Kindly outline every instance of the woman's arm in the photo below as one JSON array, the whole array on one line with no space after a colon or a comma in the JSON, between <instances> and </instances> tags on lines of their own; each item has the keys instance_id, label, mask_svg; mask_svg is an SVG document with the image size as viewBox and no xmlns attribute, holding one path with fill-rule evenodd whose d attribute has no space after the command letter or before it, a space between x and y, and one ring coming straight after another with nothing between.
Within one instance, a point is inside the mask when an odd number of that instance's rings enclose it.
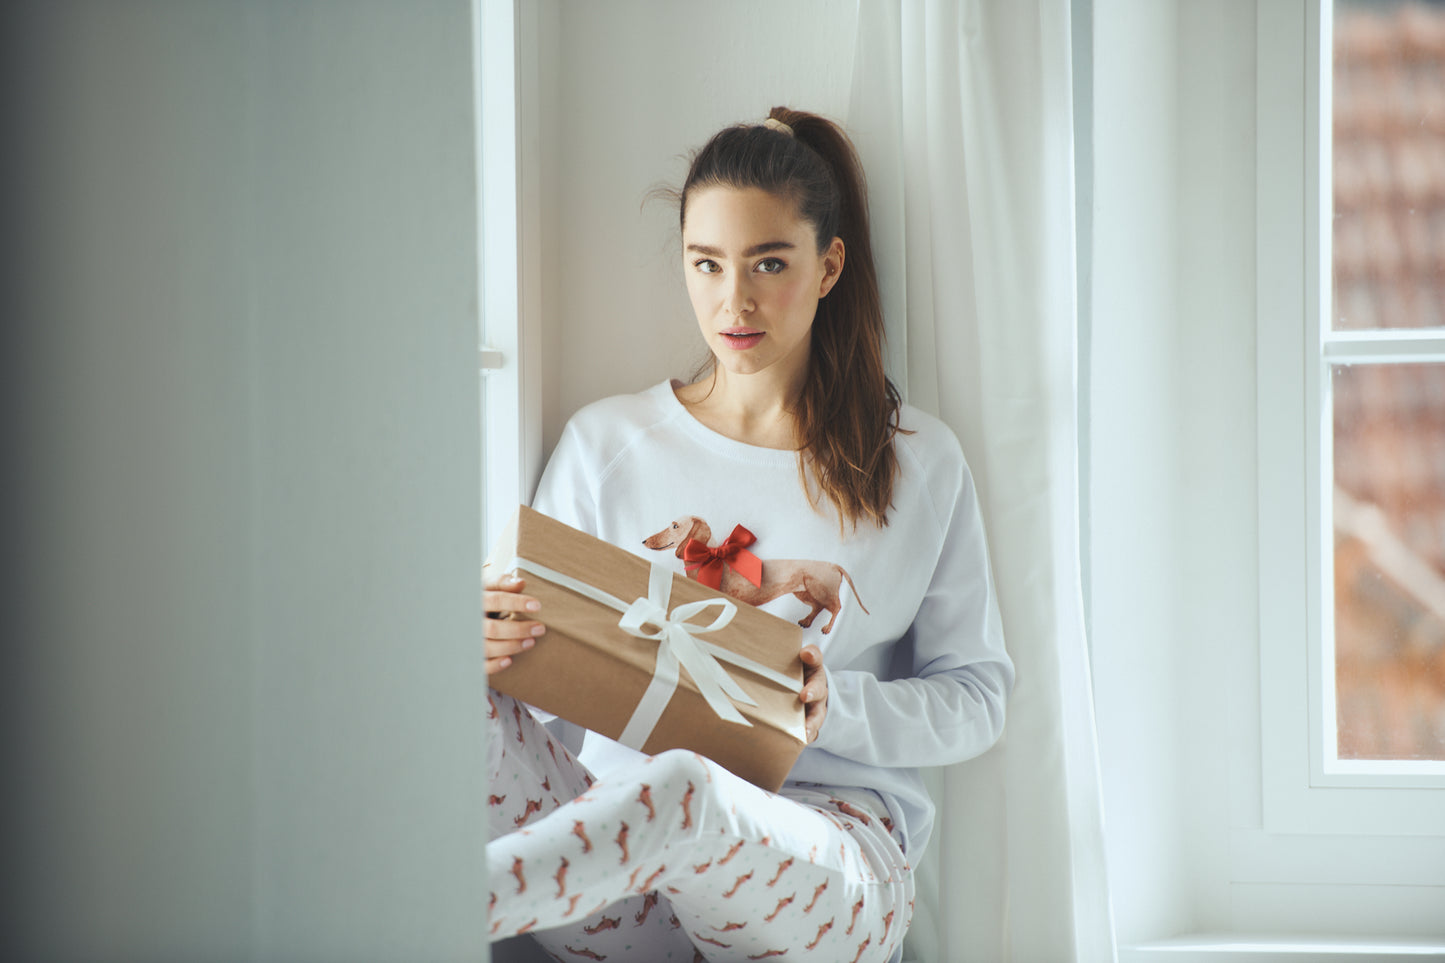
<instances>
[{"instance_id":1,"label":"woman's arm","mask_svg":"<svg viewBox=\"0 0 1445 963\"><path fill-rule=\"evenodd\" d=\"M989 564L982 520L971 480L965 467L959 480L940 554L929 586L907 636L899 642L909 657L913 677L884 681L865 671L828 668L829 713L814 746L869 765L913 767L949 764L976 756L995 744L1002 731L1006 702L1014 683L1014 668L1006 650Z\"/></svg>"}]
</instances>

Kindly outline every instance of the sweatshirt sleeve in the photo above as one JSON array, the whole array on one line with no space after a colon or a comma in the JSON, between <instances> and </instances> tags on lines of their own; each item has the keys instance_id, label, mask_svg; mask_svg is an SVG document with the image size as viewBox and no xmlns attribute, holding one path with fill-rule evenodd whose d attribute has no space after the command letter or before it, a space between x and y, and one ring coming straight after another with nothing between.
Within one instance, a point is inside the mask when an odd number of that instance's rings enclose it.
<instances>
[{"instance_id":1,"label":"sweatshirt sleeve","mask_svg":"<svg viewBox=\"0 0 1445 963\"><path fill-rule=\"evenodd\" d=\"M814 747L866 764L887 767L940 766L978 756L996 742L1002 732L1006 702L1014 682L1014 667L1006 651L988 556L982 519L971 478L959 454L960 469L934 572L908 633L899 642L902 658L894 657L897 675L910 670L912 676L883 680L868 671L826 668L829 687L828 713Z\"/></svg>"}]
</instances>

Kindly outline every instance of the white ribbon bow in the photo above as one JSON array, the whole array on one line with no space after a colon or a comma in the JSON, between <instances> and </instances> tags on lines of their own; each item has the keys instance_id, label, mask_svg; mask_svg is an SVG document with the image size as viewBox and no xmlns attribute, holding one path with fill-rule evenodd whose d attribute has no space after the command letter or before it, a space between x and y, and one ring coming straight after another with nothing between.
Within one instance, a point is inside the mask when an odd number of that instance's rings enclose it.
<instances>
[{"instance_id":1,"label":"white ribbon bow","mask_svg":"<svg viewBox=\"0 0 1445 963\"><path fill-rule=\"evenodd\" d=\"M659 642L653 677L617 742L641 751L679 684L679 667L685 667L704 700L721 719L748 726L752 723L737 710L734 703L757 706L718 661L722 660L749 671L796 693L801 689L796 680L748 658L698 638L699 634L714 632L728 625L738 610L734 602L720 597L680 605L668 612L673 574L665 561L650 562L648 595L628 603L583 581L519 557L513 559L511 568L524 570L623 613L618 627L632 636ZM691 624L687 620L711 608L720 610L708 625Z\"/></svg>"},{"instance_id":2,"label":"white ribbon bow","mask_svg":"<svg viewBox=\"0 0 1445 963\"><path fill-rule=\"evenodd\" d=\"M628 607L618 626L630 635L658 641L657 664L651 681L618 741L639 750L651 733L677 686L680 665L687 668L701 695L719 718L748 726L752 724L734 707L734 701L756 707L755 702L701 645L695 634L717 631L729 624L736 612L735 603L719 597L678 606L668 614L672 574L665 564L654 562L650 568L648 597L637 599ZM706 626L690 625L686 620L714 607L720 609L713 621ZM648 632L647 625L658 627Z\"/></svg>"}]
</instances>

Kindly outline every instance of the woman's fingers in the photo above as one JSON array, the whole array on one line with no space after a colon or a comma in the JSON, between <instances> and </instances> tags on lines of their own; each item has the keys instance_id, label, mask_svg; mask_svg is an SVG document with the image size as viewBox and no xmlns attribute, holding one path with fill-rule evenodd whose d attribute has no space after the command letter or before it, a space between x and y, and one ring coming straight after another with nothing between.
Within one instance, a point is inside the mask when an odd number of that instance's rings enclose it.
<instances>
[{"instance_id":1,"label":"woman's fingers","mask_svg":"<svg viewBox=\"0 0 1445 963\"><path fill-rule=\"evenodd\" d=\"M808 703L820 700L826 700L827 692L827 677L823 670L822 651L812 643L801 648L799 656L804 665L803 689L801 696L803 702Z\"/></svg>"},{"instance_id":2,"label":"woman's fingers","mask_svg":"<svg viewBox=\"0 0 1445 963\"><path fill-rule=\"evenodd\" d=\"M500 658L487 658L485 661L485 668L488 676L508 667L513 663L510 657L502 657Z\"/></svg>"},{"instance_id":3,"label":"woman's fingers","mask_svg":"<svg viewBox=\"0 0 1445 963\"><path fill-rule=\"evenodd\" d=\"M807 743L810 744L817 739L822 725L827 713L826 705L822 703L810 704L805 713L805 730L807 737Z\"/></svg>"},{"instance_id":4,"label":"woman's fingers","mask_svg":"<svg viewBox=\"0 0 1445 963\"><path fill-rule=\"evenodd\" d=\"M535 598L520 594L526 583L516 575L508 575L484 584L483 607L488 623L488 637L509 638L531 634L530 627L536 625L525 618L540 611L540 602ZM526 630L517 630L517 626L526 626Z\"/></svg>"},{"instance_id":5,"label":"woman's fingers","mask_svg":"<svg viewBox=\"0 0 1445 963\"><path fill-rule=\"evenodd\" d=\"M486 671L490 675L511 665L513 656L532 647L538 637L546 632L544 624L526 617L540 611L540 603L534 598L521 594L525 582L514 575L508 575L485 583L483 600Z\"/></svg>"},{"instance_id":6,"label":"woman's fingers","mask_svg":"<svg viewBox=\"0 0 1445 963\"><path fill-rule=\"evenodd\" d=\"M530 639L544 634L546 628L541 622L489 615L485 620L485 637L490 641L515 640Z\"/></svg>"},{"instance_id":7,"label":"woman's fingers","mask_svg":"<svg viewBox=\"0 0 1445 963\"><path fill-rule=\"evenodd\" d=\"M805 703L805 729L809 745L817 739L822 725L827 715L827 704L825 699Z\"/></svg>"},{"instance_id":8,"label":"woman's fingers","mask_svg":"<svg viewBox=\"0 0 1445 963\"><path fill-rule=\"evenodd\" d=\"M810 644L800 649L800 659L804 665L804 677L800 700L804 706L807 740L810 744L816 739L827 713L828 688L826 674L823 670L823 662L821 650L815 645Z\"/></svg>"},{"instance_id":9,"label":"woman's fingers","mask_svg":"<svg viewBox=\"0 0 1445 963\"><path fill-rule=\"evenodd\" d=\"M525 625L534 625L535 629L512 635L494 635L489 632L486 641L486 654L488 658L514 655L532 648L537 638L544 632L544 627L537 623L519 623Z\"/></svg>"},{"instance_id":10,"label":"woman's fingers","mask_svg":"<svg viewBox=\"0 0 1445 963\"><path fill-rule=\"evenodd\" d=\"M540 610L540 603L534 598L520 594L526 583L516 575L508 575L484 584L484 610L492 617L514 613L532 613Z\"/></svg>"},{"instance_id":11,"label":"woman's fingers","mask_svg":"<svg viewBox=\"0 0 1445 963\"><path fill-rule=\"evenodd\" d=\"M533 647L539 637L546 631L542 623L530 622L516 622L489 618L485 620L486 632L484 649L488 674L510 666L512 657Z\"/></svg>"}]
</instances>

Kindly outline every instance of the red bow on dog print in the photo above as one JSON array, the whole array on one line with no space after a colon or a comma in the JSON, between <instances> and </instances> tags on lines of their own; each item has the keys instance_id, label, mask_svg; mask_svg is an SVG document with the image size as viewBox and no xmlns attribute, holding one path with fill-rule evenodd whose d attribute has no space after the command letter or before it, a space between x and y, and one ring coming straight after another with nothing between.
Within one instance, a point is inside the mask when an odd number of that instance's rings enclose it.
<instances>
[{"instance_id":1,"label":"red bow on dog print","mask_svg":"<svg viewBox=\"0 0 1445 963\"><path fill-rule=\"evenodd\" d=\"M725 566L729 566L740 575L755 586L761 587L762 573L762 562L757 556L746 550L746 546L753 544L757 538L742 525L737 525L729 536L717 547L710 547L696 539L690 539L684 544L682 555L687 573L701 583L713 589L720 589Z\"/></svg>"}]
</instances>

